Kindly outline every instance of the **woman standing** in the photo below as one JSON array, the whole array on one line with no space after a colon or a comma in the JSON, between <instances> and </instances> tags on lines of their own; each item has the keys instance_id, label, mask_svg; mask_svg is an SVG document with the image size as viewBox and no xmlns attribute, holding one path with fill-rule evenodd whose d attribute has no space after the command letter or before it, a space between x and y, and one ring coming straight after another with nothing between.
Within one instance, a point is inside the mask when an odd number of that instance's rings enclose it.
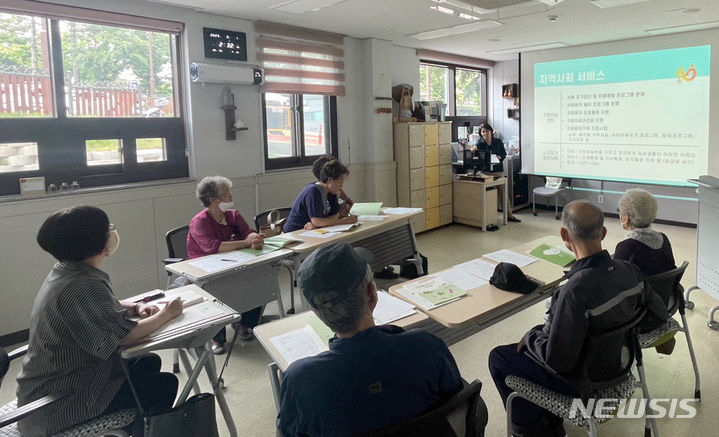
<instances>
[{"instance_id":1,"label":"woman standing","mask_svg":"<svg viewBox=\"0 0 719 437\"><path fill-rule=\"evenodd\" d=\"M72 393L69 397L37 411L19 422L18 426L23 436L41 436L50 435L98 416L122 409L135 407L136 403L121 370L120 346L134 344L182 313L182 303L178 300L172 301L161 310L152 305L117 299L113 293L108 275L99 268L102 261L117 250L120 240L116 229L102 209L90 206L78 206L53 213L42 225L37 235L38 244L58 260L44 281L34 301L30 319L28 351L23 361L23 368L17 379L18 406L23 406L44 396L67 391ZM157 355L151 354L127 361L131 380L145 409L172 407L178 386L177 378L172 373L160 373L161 360Z\"/></svg>"},{"instance_id":2,"label":"woman standing","mask_svg":"<svg viewBox=\"0 0 719 437\"><path fill-rule=\"evenodd\" d=\"M231 209L233 205L231 191L232 183L228 178L221 176L210 176L202 179L197 185L196 194L205 208L191 219L187 240L187 250L189 258L193 258L250 247L254 249L262 249L264 239L262 235L252 230L238 211ZM232 324L238 329L242 340L248 341L254 338L251 330L258 324L262 311L261 306L242 313L242 318L238 325ZM223 354L226 341L226 328L223 327L214 338L212 349L215 354Z\"/></svg>"},{"instance_id":3,"label":"woman standing","mask_svg":"<svg viewBox=\"0 0 719 437\"><path fill-rule=\"evenodd\" d=\"M492 165L492 171L489 173L495 176L503 176L504 172L503 163L507 155L502 141L493 137L493 128L487 123L480 124L480 139L478 144L470 149L475 153L479 150L489 150L491 154L496 156L500 163ZM502 205L507 211L507 217L510 222L522 222L512 214L511 205L512 190L509 186L507 196L509 205ZM504 200L504 187L498 186L498 191L500 191L500 198Z\"/></svg>"}]
</instances>

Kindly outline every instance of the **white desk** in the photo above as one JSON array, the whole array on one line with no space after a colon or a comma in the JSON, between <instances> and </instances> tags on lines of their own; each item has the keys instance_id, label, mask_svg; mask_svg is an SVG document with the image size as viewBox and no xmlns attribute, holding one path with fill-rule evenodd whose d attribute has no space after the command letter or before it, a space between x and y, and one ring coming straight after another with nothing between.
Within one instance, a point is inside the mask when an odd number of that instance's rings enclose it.
<instances>
[{"instance_id":1,"label":"white desk","mask_svg":"<svg viewBox=\"0 0 719 437\"><path fill-rule=\"evenodd\" d=\"M176 275L183 276L193 283L199 286L221 301L226 303L239 312L244 312L276 300L278 301L281 316L285 314L280 295L280 288L277 279L278 266L282 261L294 256L294 252L286 249L281 249L256 257L252 260L244 263L228 263L227 268L211 272L204 271L192 265L192 263L207 257L201 257L167 265L166 270Z\"/></svg>"},{"instance_id":2,"label":"white desk","mask_svg":"<svg viewBox=\"0 0 719 437\"><path fill-rule=\"evenodd\" d=\"M165 291L165 299L169 298L186 290L191 290L207 299L215 302L224 314L210 322L188 329L179 329L168 337L153 341L145 341L121 350L122 357L126 359L146 354L153 351L167 349L179 349L182 361L189 375L188 380L176 400L175 406L184 402L193 388L199 394L199 388L196 381L204 367L231 436L236 437L237 431L228 405L218 379L213 356L211 352L210 341L220 328L239 320L241 315L196 285L189 285L184 287ZM194 366L191 366L187 354L188 350L197 352L198 358ZM146 295L155 294L156 290L130 298L137 301Z\"/></svg>"}]
</instances>

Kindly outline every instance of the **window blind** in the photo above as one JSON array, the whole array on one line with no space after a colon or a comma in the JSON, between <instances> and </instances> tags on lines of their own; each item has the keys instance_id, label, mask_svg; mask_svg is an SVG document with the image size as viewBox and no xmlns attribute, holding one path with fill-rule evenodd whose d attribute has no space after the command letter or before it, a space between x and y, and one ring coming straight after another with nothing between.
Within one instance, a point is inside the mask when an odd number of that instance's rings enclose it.
<instances>
[{"instance_id":1,"label":"window blind","mask_svg":"<svg viewBox=\"0 0 719 437\"><path fill-rule=\"evenodd\" d=\"M345 96L345 87L343 35L258 20L255 25L258 60L265 71L265 82L262 88L263 92L299 94L316 94L338 96Z\"/></svg>"}]
</instances>

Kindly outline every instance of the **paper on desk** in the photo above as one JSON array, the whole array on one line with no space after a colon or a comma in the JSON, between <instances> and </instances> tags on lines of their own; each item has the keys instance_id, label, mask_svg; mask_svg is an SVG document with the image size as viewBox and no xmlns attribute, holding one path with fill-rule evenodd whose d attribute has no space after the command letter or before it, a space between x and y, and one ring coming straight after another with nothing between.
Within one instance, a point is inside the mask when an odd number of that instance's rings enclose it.
<instances>
[{"instance_id":1,"label":"paper on desk","mask_svg":"<svg viewBox=\"0 0 719 437\"><path fill-rule=\"evenodd\" d=\"M491 164L499 164L500 162L499 157L496 155L495 154L491 154Z\"/></svg>"},{"instance_id":2,"label":"paper on desk","mask_svg":"<svg viewBox=\"0 0 719 437\"><path fill-rule=\"evenodd\" d=\"M317 334L308 324L301 328L270 338L271 343L273 344L283 358L290 364L299 359L316 355L329 349L328 345L323 344Z\"/></svg>"},{"instance_id":3,"label":"paper on desk","mask_svg":"<svg viewBox=\"0 0 719 437\"><path fill-rule=\"evenodd\" d=\"M496 266L483 260L479 259L475 259L455 266L454 268L478 277L488 281L493 274Z\"/></svg>"},{"instance_id":4,"label":"paper on desk","mask_svg":"<svg viewBox=\"0 0 719 437\"><path fill-rule=\"evenodd\" d=\"M489 283L488 281L480 277L461 270L458 266L438 273L434 275L442 279L448 283L452 284L464 290L469 290Z\"/></svg>"},{"instance_id":5,"label":"paper on desk","mask_svg":"<svg viewBox=\"0 0 719 437\"><path fill-rule=\"evenodd\" d=\"M174 332L181 332L191 328L223 317L227 314L220 305L212 301L207 301L189 307L184 309L182 314L168 323L158 330L152 333L148 338L153 340Z\"/></svg>"},{"instance_id":6,"label":"paper on desk","mask_svg":"<svg viewBox=\"0 0 719 437\"><path fill-rule=\"evenodd\" d=\"M356 203L351 207L350 213L357 216L364 215L377 215L382 205L382 202L371 202L369 203Z\"/></svg>"},{"instance_id":7,"label":"paper on desk","mask_svg":"<svg viewBox=\"0 0 719 437\"><path fill-rule=\"evenodd\" d=\"M407 214L410 213L418 212L422 211L422 208L413 208L401 207L398 207L394 208L386 208L382 211L386 214L395 215Z\"/></svg>"},{"instance_id":8,"label":"paper on desk","mask_svg":"<svg viewBox=\"0 0 719 437\"><path fill-rule=\"evenodd\" d=\"M416 313L413 305L395 297L390 295L385 290L378 290L378 301L373 313L373 317L377 325L383 325L403 318Z\"/></svg>"},{"instance_id":9,"label":"paper on desk","mask_svg":"<svg viewBox=\"0 0 719 437\"><path fill-rule=\"evenodd\" d=\"M396 292L413 303L418 307L424 310L430 310L449 303L459 300L459 296L458 298L445 301L438 304L435 304L417 294L411 290L404 287L400 287Z\"/></svg>"},{"instance_id":10,"label":"paper on desk","mask_svg":"<svg viewBox=\"0 0 719 437\"><path fill-rule=\"evenodd\" d=\"M337 233L339 232L319 232L317 231L322 231L326 229L327 228L321 228L323 229L315 230L311 230L298 235L301 237L324 238L323 239L332 237L339 234Z\"/></svg>"},{"instance_id":11,"label":"paper on desk","mask_svg":"<svg viewBox=\"0 0 719 437\"><path fill-rule=\"evenodd\" d=\"M232 266L237 263L234 261L222 261L223 257L217 256L208 257L188 262L188 264L201 270L209 273L225 269Z\"/></svg>"},{"instance_id":12,"label":"paper on desk","mask_svg":"<svg viewBox=\"0 0 719 437\"><path fill-rule=\"evenodd\" d=\"M201 295L192 290L187 290L182 292L174 294L166 294L166 298L156 303L161 304L166 304L175 299L180 299L183 304L183 308L186 308L202 302L206 299Z\"/></svg>"},{"instance_id":13,"label":"paper on desk","mask_svg":"<svg viewBox=\"0 0 719 437\"><path fill-rule=\"evenodd\" d=\"M386 215L362 215L358 216L358 223L367 222L381 221L386 219L389 217Z\"/></svg>"},{"instance_id":14,"label":"paper on desk","mask_svg":"<svg viewBox=\"0 0 719 437\"><path fill-rule=\"evenodd\" d=\"M483 255L486 258L493 260L497 262L505 262L514 264L521 268L522 267L533 263L537 261L537 259L533 257L524 255L507 249L503 249L498 251Z\"/></svg>"},{"instance_id":15,"label":"paper on desk","mask_svg":"<svg viewBox=\"0 0 719 437\"><path fill-rule=\"evenodd\" d=\"M352 223L350 224L343 224L325 227L324 227L320 229L329 232L344 232L349 230L359 225L356 223Z\"/></svg>"}]
</instances>

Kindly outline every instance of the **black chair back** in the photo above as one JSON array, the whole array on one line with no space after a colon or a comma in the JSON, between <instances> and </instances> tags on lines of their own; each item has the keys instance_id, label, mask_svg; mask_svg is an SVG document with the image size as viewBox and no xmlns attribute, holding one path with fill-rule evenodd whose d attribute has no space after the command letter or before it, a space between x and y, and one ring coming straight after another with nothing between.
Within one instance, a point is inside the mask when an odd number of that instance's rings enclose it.
<instances>
[{"instance_id":1,"label":"black chair back","mask_svg":"<svg viewBox=\"0 0 719 437\"><path fill-rule=\"evenodd\" d=\"M279 211L279 215L278 219L286 218L290 215L291 207L283 207L281 208L275 208L261 212L254 217L255 229L259 232L261 226L268 224L267 218L270 213L275 210Z\"/></svg>"},{"instance_id":2,"label":"black chair back","mask_svg":"<svg viewBox=\"0 0 719 437\"><path fill-rule=\"evenodd\" d=\"M684 261L681 266L671 270L651 276L645 278L645 280L664 301L667 307L667 311L671 317L679 308L684 309L684 305L683 290L680 284L683 275L688 265L688 261Z\"/></svg>"},{"instance_id":3,"label":"black chair back","mask_svg":"<svg viewBox=\"0 0 719 437\"><path fill-rule=\"evenodd\" d=\"M585 400L597 391L617 385L624 380L631 371L635 361L641 366L642 359L637 337L637 326L646 313L646 308L642 307L633 318L624 324L609 331L598 333L590 333L585 340L581 352L576 374L566 376L566 380L578 388L581 395Z\"/></svg>"},{"instance_id":4,"label":"black chair back","mask_svg":"<svg viewBox=\"0 0 719 437\"><path fill-rule=\"evenodd\" d=\"M436 408L412 420L380 429L359 434L354 437L395 437L418 436L447 437L480 437L484 435L483 430L487 423L487 411L484 403L480 396L481 386L480 380L475 380L458 393ZM465 421L466 430L464 436L458 436L447 419L450 414L462 406L467 406Z\"/></svg>"},{"instance_id":5,"label":"black chair back","mask_svg":"<svg viewBox=\"0 0 719 437\"><path fill-rule=\"evenodd\" d=\"M187 236L189 232L189 225L185 225L168 231L165 238L168 251L168 258L178 258L187 259Z\"/></svg>"}]
</instances>

